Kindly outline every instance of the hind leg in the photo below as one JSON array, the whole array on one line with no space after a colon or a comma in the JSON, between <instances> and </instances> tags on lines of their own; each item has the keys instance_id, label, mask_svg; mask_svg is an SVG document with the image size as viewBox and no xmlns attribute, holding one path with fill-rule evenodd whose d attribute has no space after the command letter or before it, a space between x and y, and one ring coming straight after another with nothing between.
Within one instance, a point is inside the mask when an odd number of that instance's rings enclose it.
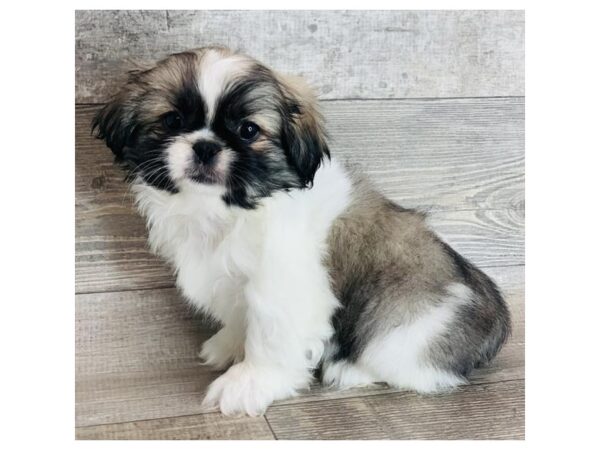
<instances>
[{"instance_id":1,"label":"hind leg","mask_svg":"<svg viewBox=\"0 0 600 450\"><path fill-rule=\"evenodd\" d=\"M355 363L342 360L335 362L330 362L324 363L322 379L323 384L340 389L345 389L372 384L376 382L376 377L365 368Z\"/></svg>"},{"instance_id":2,"label":"hind leg","mask_svg":"<svg viewBox=\"0 0 600 450\"><path fill-rule=\"evenodd\" d=\"M356 362L366 368L378 379L396 388L413 390L422 393L432 393L450 390L455 387L465 383L465 379L447 368L437 367L435 363L428 358L429 346L434 336L430 333L423 333L423 329L415 329L415 325L419 326L418 321L414 325L397 328L383 336L376 338L366 346Z\"/></svg>"},{"instance_id":3,"label":"hind leg","mask_svg":"<svg viewBox=\"0 0 600 450\"><path fill-rule=\"evenodd\" d=\"M387 359L385 353L367 353L356 362L340 361L324 364L322 380L323 384L340 389L346 389L368 385L379 382L383 382L394 388L411 390L421 393L433 393L447 391L466 382L463 378L448 371L415 364L397 366Z\"/></svg>"},{"instance_id":4,"label":"hind leg","mask_svg":"<svg viewBox=\"0 0 600 450\"><path fill-rule=\"evenodd\" d=\"M454 285L450 295L437 305L421 311L420 315L370 339L355 358L355 362L341 361L330 363L324 371L324 381L329 381L336 386L347 387L376 382L384 382L396 388L413 390L422 393L430 393L448 390L465 383L465 379L460 372L452 369L459 364L452 364L451 353L444 343L443 359L432 349L439 349L439 344L445 342L445 337L454 325L458 308L468 302L470 291L464 286Z\"/></svg>"}]
</instances>

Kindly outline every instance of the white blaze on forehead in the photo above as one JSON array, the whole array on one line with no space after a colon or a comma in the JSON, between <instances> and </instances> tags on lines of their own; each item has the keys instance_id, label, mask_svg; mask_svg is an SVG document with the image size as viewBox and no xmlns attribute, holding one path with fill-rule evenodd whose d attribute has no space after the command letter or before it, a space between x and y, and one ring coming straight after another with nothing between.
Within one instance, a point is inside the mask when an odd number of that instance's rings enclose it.
<instances>
[{"instance_id":1,"label":"white blaze on forehead","mask_svg":"<svg viewBox=\"0 0 600 450\"><path fill-rule=\"evenodd\" d=\"M215 141L218 140L215 134L209 129L205 127L201 129L185 135L185 139L192 145L196 142L200 140L211 140Z\"/></svg>"},{"instance_id":2,"label":"white blaze on forehead","mask_svg":"<svg viewBox=\"0 0 600 450\"><path fill-rule=\"evenodd\" d=\"M214 50L209 50L202 58L200 66L200 74L198 84L200 92L207 106L208 112L207 117L209 123L213 120L218 100L228 83L244 72L244 68L245 70L252 62L242 55L226 55Z\"/></svg>"}]
</instances>

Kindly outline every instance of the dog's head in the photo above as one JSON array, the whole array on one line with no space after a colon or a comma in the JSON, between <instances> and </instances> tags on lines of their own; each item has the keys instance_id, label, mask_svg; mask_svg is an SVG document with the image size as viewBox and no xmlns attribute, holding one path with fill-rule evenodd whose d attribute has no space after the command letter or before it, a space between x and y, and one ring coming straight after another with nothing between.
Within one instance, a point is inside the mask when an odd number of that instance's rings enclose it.
<instances>
[{"instance_id":1,"label":"dog's head","mask_svg":"<svg viewBox=\"0 0 600 450\"><path fill-rule=\"evenodd\" d=\"M93 128L129 172L132 179L175 194L193 183L222 185L224 202L251 209L260 198L269 196L273 191L309 187L323 158L329 156L322 121L313 92L300 80L277 74L252 58L223 48L210 47L171 55L147 70L131 71L128 81L94 119Z\"/></svg>"}]
</instances>

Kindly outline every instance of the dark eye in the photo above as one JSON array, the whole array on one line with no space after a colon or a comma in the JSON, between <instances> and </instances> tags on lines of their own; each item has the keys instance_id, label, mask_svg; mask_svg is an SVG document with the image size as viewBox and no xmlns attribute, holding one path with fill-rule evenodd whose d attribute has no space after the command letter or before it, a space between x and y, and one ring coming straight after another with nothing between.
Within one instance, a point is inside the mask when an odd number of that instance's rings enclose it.
<instances>
[{"instance_id":1,"label":"dark eye","mask_svg":"<svg viewBox=\"0 0 600 450\"><path fill-rule=\"evenodd\" d=\"M176 112L172 111L164 115L162 119L163 124L168 130L175 131L181 129L183 125L183 121L181 116Z\"/></svg>"},{"instance_id":2,"label":"dark eye","mask_svg":"<svg viewBox=\"0 0 600 450\"><path fill-rule=\"evenodd\" d=\"M254 123L249 121L244 121L241 126L239 133L241 138L244 140L251 140L255 138L259 134L260 130L258 126Z\"/></svg>"}]
</instances>

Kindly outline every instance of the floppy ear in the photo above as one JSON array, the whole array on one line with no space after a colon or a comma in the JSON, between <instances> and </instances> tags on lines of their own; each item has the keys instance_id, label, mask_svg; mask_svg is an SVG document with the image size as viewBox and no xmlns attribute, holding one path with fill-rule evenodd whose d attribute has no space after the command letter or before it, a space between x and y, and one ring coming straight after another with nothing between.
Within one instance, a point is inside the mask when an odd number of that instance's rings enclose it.
<instances>
[{"instance_id":1,"label":"floppy ear","mask_svg":"<svg viewBox=\"0 0 600 450\"><path fill-rule=\"evenodd\" d=\"M123 148L135 146L138 128L135 110L134 101L137 95L135 87L140 77L149 70L149 68L130 62L133 68L127 72L127 82L123 87L95 116L92 122L92 131L96 137L105 141L107 145L115 155L117 160L123 159Z\"/></svg>"},{"instance_id":2,"label":"floppy ear","mask_svg":"<svg viewBox=\"0 0 600 450\"><path fill-rule=\"evenodd\" d=\"M277 75L285 97L286 107L284 123L282 129L282 144L287 156L288 162L297 172L304 187L312 185L315 173L325 157L330 158L330 153L326 142L327 138L323 125L323 119L319 111L316 96L310 87L300 78Z\"/></svg>"},{"instance_id":3,"label":"floppy ear","mask_svg":"<svg viewBox=\"0 0 600 450\"><path fill-rule=\"evenodd\" d=\"M122 94L118 94L96 114L92 122L92 131L97 138L104 140L106 144L113 152L117 160L121 160L123 156L123 149L126 147L131 147L135 145L137 126L134 112L126 106L125 99Z\"/></svg>"}]
</instances>

